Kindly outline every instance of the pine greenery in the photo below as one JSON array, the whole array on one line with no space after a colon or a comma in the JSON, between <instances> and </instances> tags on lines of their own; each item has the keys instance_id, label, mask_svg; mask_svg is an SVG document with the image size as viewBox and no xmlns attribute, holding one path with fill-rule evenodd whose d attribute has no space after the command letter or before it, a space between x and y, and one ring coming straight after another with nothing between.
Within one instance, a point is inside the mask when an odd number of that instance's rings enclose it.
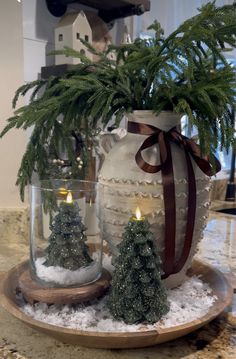
<instances>
[{"instance_id":1,"label":"pine greenery","mask_svg":"<svg viewBox=\"0 0 236 359\"><path fill-rule=\"evenodd\" d=\"M235 67L227 63L224 52L236 47L236 4L216 8L214 1L200 8L199 14L184 22L166 38L160 25L157 21L149 28L155 31L155 37L150 40L137 39L131 44L116 46L111 45L106 52L99 53L90 45L84 41L90 51L98 56L98 62L93 62L80 53L68 48L57 53L79 57L82 61L75 69L60 77L52 77L47 80L38 80L20 87L12 101L15 108L19 96L24 96L28 91L33 90L30 104L16 110L14 116L8 119L8 124L0 135L2 137L12 128L21 128L25 130L33 125L34 129L19 169L17 183L20 187L21 196L23 199L25 186L31 181L32 174L35 170L41 179L49 177L51 162L49 161L48 148L54 148L54 152L58 151L62 142L72 164L72 178L78 176L74 150L70 138L72 131L79 133L84 138L86 155L86 143L93 140L99 131L99 127L104 127L112 118L117 125L125 113L129 113L135 110L151 110L156 114L164 109L187 114L191 124L197 125L202 153L211 155L220 142L222 148L228 149L233 142L234 128L234 120L232 114L235 104L236 86ZM109 58L109 53L115 54L115 61ZM43 90L43 94L38 98L37 94Z\"/></svg>"}]
</instances>

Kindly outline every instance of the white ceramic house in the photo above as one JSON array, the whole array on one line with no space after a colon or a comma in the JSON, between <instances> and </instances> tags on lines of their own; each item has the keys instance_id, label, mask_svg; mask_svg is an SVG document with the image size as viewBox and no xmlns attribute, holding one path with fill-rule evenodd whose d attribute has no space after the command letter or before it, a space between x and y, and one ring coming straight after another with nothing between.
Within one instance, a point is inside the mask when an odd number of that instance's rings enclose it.
<instances>
[{"instance_id":1,"label":"white ceramic house","mask_svg":"<svg viewBox=\"0 0 236 359\"><path fill-rule=\"evenodd\" d=\"M86 15L82 10L78 13L69 13L63 16L60 20L55 29L55 50L61 50L66 46L85 54L89 58L93 59L93 55L87 51L86 47L82 44L80 40L81 38L91 43L92 43L92 30ZM71 64L75 65L81 62L78 58L67 57L63 55L55 55L55 61L56 65L65 64Z\"/></svg>"},{"instance_id":2,"label":"white ceramic house","mask_svg":"<svg viewBox=\"0 0 236 359\"><path fill-rule=\"evenodd\" d=\"M81 42L80 40L81 38L91 43L98 52L106 50L108 45L111 44L112 39L107 26L105 22L95 13L91 11L81 11L78 13L69 13L64 15L60 20L55 29L55 50L61 50L66 46L82 52L89 58L94 61L99 60L97 56L91 54ZM80 59L76 58L65 57L64 55L56 55L56 65L63 64L76 64L80 63ZM113 53L109 57L114 58Z\"/></svg>"}]
</instances>

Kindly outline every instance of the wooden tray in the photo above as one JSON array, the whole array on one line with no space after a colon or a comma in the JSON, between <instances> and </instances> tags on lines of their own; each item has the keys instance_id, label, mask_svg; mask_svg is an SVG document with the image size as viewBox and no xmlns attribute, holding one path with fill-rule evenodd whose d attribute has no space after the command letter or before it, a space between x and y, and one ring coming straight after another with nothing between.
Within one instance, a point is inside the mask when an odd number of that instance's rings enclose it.
<instances>
[{"instance_id":1,"label":"wooden tray","mask_svg":"<svg viewBox=\"0 0 236 359\"><path fill-rule=\"evenodd\" d=\"M43 302L49 304L76 304L92 300L100 297L105 294L108 289L110 285L111 277L110 273L107 270L103 269L100 278L93 282L83 286L77 287L69 287L59 288L49 287L47 288L43 286L35 280L32 279L31 274L29 269L29 265L28 260L24 266L25 267L21 274L18 278L18 284L19 288L22 293L25 300L32 305L36 302ZM21 268L24 268L22 263Z\"/></svg>"},{"instance_id":2,"label":"wooden tray","mask_svg":"<svg viewBox=\"0 0 236 359\"><path fill-rule=\"evenodd\" d=\"M201 275L201 279L210 285L213 291L213 294L217 295L218 299L212 306L207 314L200 318L185 324L164 329L158 328L155 330L121 333L111 332L99 332L83 331L59 327L41 322L30 317L23 313L17 304L15 294L18 283L18 279L25 267L25 262L11 269L4 277L0 286L0 303L8 312L34 329L49 335L65 343L76 344L88 347L99 348L140 348L154 345L172 340L187 334L201 327L219 315L231 303L233 292L232 288L227 280L221 272L207 264L194 260L193 265L188 274L191 276L196 275Z\"/></svg>"}]
</instances>

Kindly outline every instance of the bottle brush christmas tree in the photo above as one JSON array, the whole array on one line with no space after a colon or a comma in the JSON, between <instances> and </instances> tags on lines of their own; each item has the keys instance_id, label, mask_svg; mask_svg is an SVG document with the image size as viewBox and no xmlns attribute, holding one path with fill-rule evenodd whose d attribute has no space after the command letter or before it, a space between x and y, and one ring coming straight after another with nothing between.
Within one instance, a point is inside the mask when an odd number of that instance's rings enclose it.
<instances>
[{"instance_id":1,"label":"bottle brush christmas tree","mask_svg":"<svg viewBox=\"0 0 236 359\"><path fill-rule=\"evenodd\" d=\"M58 214L54 218L50 227L51 230L51 234L48 239L49 243L48 247L46 249L46 259L43 264L46 266L57 266L74 271L82 267L88 266L92 261L92 260L88 252L88 247L85 243L87 239L85 232L86 228L82 222L82 219L79 213L80 211L78 204L72 200L70 191L66 202L64 201L60 203Z\"/></svg>"},{"instance_id":2,"label":"bottle brush christmas tree","mask_svg":"<svg viewBox=\"0 0 236 359\"><path fill-rule=\"evenodd\" d=\"M115 268L111 285L111 290L109 295L108 304L111 313L115 319L122 320L129 324L132 324L140 322L153 323L157 322L162 316L168 312L169 308L166 291L161 281L161 261L154 243L154 238L150 228L149 222L145 219L138 219L132 218L126 227L122 237L123 241L118 246L120 254L115 260Z\"/></svg>"}]
</instances>

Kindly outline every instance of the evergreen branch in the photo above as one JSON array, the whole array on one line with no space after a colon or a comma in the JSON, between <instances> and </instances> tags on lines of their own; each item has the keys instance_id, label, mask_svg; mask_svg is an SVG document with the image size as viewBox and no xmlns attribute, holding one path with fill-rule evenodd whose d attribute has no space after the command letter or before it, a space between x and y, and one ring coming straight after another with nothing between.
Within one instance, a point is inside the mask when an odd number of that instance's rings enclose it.
<instances>
[{"instance_id":1,"label":"evergreen branch","mask_svg":"<svg viewBox=\"0 0 236 359\"><path fill-rule=\"evenodd\" d=\"M18 120L19 119L18 116L16 116L9 118L7 121L9 122L5 127L0 134L0 138L1 138L11 129L17 126Z\"/></svg>"},{"instance_id":2,"label":"evergreen branch","mask_svg":"<svg viewBox=\"0 0 236 359\"><path fill-rule=\"evenodd\" d=\"M46 83L46 80L38 80L25 84L19 88L18 88L12 101L12 107L15 108L20 95L23 96L25 96L26 93L33 88L35 88L35 87L39 89Z\"/></svg>"}]
</instances>

